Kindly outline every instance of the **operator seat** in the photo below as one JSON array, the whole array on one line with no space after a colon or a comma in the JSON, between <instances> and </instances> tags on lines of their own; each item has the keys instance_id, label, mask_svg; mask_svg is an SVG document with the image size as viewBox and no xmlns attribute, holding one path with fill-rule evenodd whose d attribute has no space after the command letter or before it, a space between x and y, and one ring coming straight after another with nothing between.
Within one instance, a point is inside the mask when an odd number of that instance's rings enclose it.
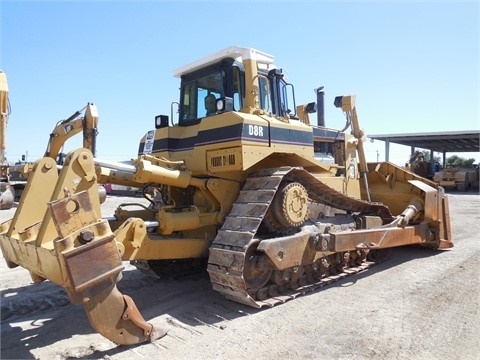
<instances>
[{"instance_id":1,"label":"operator seat","mask_svg":"<svg viewBox=\"0 0 480 360\"><path fill-rule=\"evenodd\" d=\"M209 94L204 98L204 102L206 111L206 116L210 116L215 114L216 112L216 98L214 94Z\"/></svg>"}]
</instances>

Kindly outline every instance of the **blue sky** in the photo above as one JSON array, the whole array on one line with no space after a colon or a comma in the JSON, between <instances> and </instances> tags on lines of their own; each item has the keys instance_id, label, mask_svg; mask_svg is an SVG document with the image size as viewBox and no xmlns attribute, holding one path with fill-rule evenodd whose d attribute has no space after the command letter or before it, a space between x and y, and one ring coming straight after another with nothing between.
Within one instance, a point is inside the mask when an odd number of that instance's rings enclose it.
<instances>
[{"instance_id":1,"label":"blue sky","mask_svg":"<svg viewBox=\"0 0 480 360\"><path fill-rule=\"evenodd\" d=\"M125 160L136 156L139 139L153 127L155 114L170 114L170 103L179 99L179 80L173 77L173 69L231 45L252 47L274 55L276 64L286 70L289 81L295 85L297 104L315 101L314 88L324 85L326 93L326 123L330 128L342 129L344 124L343 114L332 105L336 95L356 94L360 123L366 134L375 134L471 130L479 129L479 6L478 2L409 2L368 1L360 2L308 1L77 1L15 1L1 0L0 67L8 76L12 112L7 127L7 156L9 161L15 161L28 151L28 160L35 160L42 156L46 148L49 134L56 123L92 102L97 105L100 117L96 156L106 160ZM385 160L384 142L366 143L368 161ZM410 147L392 146L389 159L400 165L409 159ZM65 150L72 150L82 144L80 137L68 142ZM480 153L466 153L459 156L480 160Z\"/></svg>"}]
</instances>

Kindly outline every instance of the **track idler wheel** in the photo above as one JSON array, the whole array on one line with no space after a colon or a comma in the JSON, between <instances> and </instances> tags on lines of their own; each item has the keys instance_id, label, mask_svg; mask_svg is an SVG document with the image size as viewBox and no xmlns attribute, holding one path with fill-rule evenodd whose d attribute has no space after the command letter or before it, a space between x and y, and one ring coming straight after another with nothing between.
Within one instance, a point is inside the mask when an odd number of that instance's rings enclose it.
<instances>
[{"instance_id":1,"label":"track idler wheel","mask_svg":"<svg viewBox=\"0 0 480 360\"><path fill-rule=\"evenodd\" d=\"M132 345L154 340L163 336L167 333L162 330L156 329L150 324L145 321L133 301L129 296L121 294L115 285L111 285L101 290L95 288L95 292L88 301L84 303L84 307L90 322L94 329L102 335L117 344L126 345Z\"/></svg>"},{"instance_id":2,"label":"track idler wheel","mask_svg":"<svg viewBox=\"0 0 480 360\"><path fill-rule=\"evenodd\" d=\"M243 271L243 278L246 288L250 290L257 290L267 284L270 279L272 272L272 270L264 268L259 265L259 261L262 255L258 254L256 250L260 241L254 241L249 244L245 256Z\"/></svg>"},{"instance_id":3,"label":"track idler wheel","mask_svg":"<svg viewBox=\"0 0 480 360\"><path fill-rule=\"evenodd\" d=\"M287 232L291 229L300 227L305 223L308 212L308 193L304 186L298 182L282 183L274 197L272 203L267 212L265 219L265 224L268 230L272 232L279 233Z\"/></svg>"}]
</instances>

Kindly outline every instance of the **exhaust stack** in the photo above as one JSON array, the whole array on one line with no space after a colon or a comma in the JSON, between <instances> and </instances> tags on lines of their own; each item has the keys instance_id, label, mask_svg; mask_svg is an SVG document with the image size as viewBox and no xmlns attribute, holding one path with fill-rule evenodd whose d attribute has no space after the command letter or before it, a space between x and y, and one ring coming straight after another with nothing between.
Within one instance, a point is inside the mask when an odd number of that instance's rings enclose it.
<instances>
[{"instance_id":1,"label":"exhaust stack","mask_svg":"<svg viewBox=\"0 0 480 360\"><path fill-rule=\"evenodd\" d=\"M318 126L325 127L325 113L324 100L325 94L323 85L315 90L316 91L317 101L317 124Z\"/></svg>"}]
</instances>

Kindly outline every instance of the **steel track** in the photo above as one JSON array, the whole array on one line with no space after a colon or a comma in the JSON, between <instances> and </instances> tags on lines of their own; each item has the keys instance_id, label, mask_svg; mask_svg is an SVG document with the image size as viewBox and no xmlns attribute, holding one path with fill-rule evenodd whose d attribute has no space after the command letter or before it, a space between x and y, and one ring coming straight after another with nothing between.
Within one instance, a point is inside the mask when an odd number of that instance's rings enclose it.
<instances>
[{"instance_id":1,"label":"steel track","mask_svg":"<svg viewBox=\"0 0 480 360\"><path fill-rule=\"evenodd\" d=\"M284 167L280 168L260 170L252 174L247 180L223 225L219 230L216 237L211 246L207 269L209 273L213 289L230 299L254 307L273 306L320 288L351 275L367 269L378 262L366 261L358 266L343 269L339 274L324 277L317 281L312 281L312 277L303 275L295 288L289 289L276 285L267 285L255 290L248 289L244 276L244 270L252 255L249 251L253 242L261 241L255 237L277 190L283 181L296 181L300 183L306 188L311 200L339 209L366 214L379 216L387 222L393 218L388 209L382 204L368 202L346 196L325 184L306 171L300 168Z\"/></svg>"}]
</instances>

